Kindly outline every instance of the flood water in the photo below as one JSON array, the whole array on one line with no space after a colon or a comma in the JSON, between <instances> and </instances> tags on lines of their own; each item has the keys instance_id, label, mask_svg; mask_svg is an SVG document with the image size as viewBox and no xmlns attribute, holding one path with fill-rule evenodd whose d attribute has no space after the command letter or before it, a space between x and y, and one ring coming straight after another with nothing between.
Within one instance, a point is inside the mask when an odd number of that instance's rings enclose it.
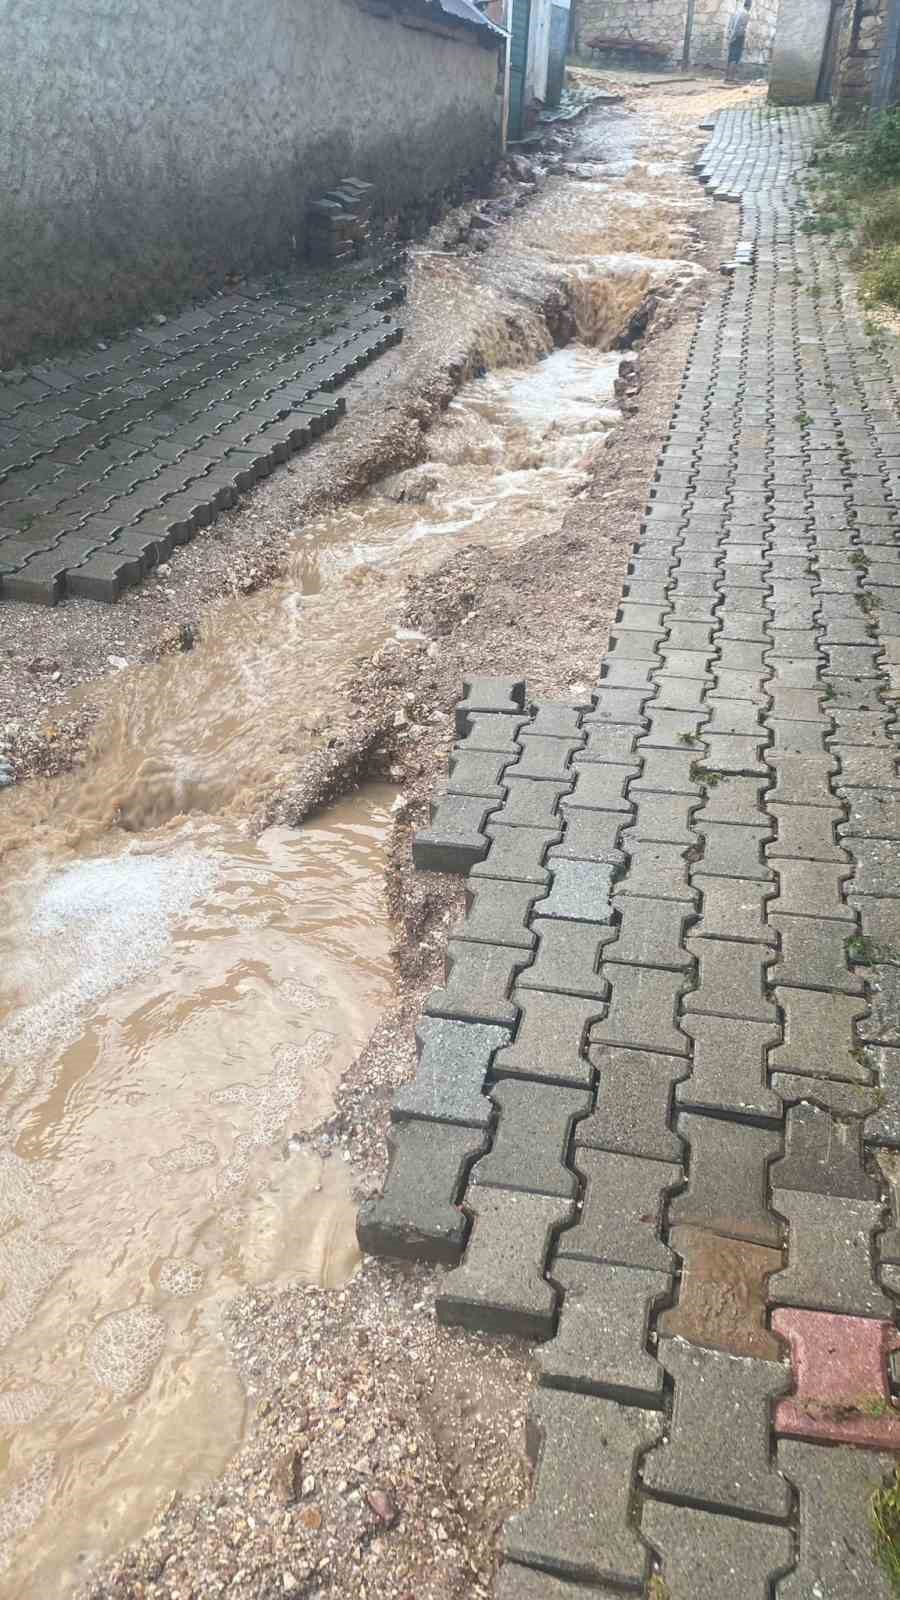
<instances>
[{"instance_id":1,"label":"flood water","mask_svg":"<svg viewBox=\"0 0 900 1600\"><path fill-rule=\"evenodd\" d=\"M92 757L81 772L3 793L0 812L0 1593L55 1600L143 1527L175 1487L188 1492L221 1469L242 1436L244 1400L221 1341L222 1308L242 1285L298 1278L328 1286L344 1283L357 1264L349 1174L339 1155L323 1160L302 1137L330 1113L337 1080L365 1041L391 992L390 931L382 899L382 862L393 792L376 785L301 827L249 837L245 820L262 791L288 776L338 712L353 665L392 635L405 583L465 544L515 545L559 527L619 419L612 388L620 359L602 348L625 304L637 304L659 257L678 255L682 244L632 182L630 159L617 175L631 199L611 211L617 173L558 182L528 213L524 245L570 277L579 337L556 351L541 318L524 314L514 347L499 327L485 377L468 381L429 436L426 461L294 533L288 570L277 584L209 611L194 650L125 672L106 683ZM418 270L442 276L449 296L465 292L465 263L423 257Z\"/></svg>"}]
</instances>

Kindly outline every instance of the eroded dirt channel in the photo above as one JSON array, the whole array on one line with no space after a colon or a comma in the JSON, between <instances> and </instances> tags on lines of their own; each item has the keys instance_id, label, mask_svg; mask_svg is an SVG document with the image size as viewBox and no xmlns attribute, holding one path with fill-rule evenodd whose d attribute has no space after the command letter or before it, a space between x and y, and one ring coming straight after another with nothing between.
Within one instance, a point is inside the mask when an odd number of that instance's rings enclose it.
<instances>
[{"instance_id":1,"label":"eroded dirt channel","mask_svg":"<svg viewBox=\"0 0 900 1600\"><path fill-rule=\"evenodd\" d=\"M374 783L295 830L271 827L256 838L246 823L262 793L276 791L343 709L349 676L397 630L403 588L468 544L513 549L560 528L575 500L586 493L621 416L613 389L620 358L608 345L652 287L674 296L697 280L696 192L686 174L683 143L657 138L654 161L641 152L653 134L623 112L594 118L580 136L575 169L554 176L492 248L496 261L495 308L463 258L426 244L413 269L430 301L478 331L467 377L426 440L426 459L294 532L282 577L259 592L208 609L197 648L112 677L98 692L101 710L89 760L76 773L21 785L0 797L0 1067L0 1589L9 1596L63 1596L102 1558L139 1533L173 1489L191 1490L219 1472L243 1435L245 1400L220 1336L222 1306L242 1286L300 1280L332 1288L347 1281L357 1267L350 1168L305 1136L330 1116L341 1075L365 1042L392 991L391 931L381 890L394 790ZM567 300L575 337L558 349L539 299L547 282ZM510 321L507 282L526 261L534 284Z\"/></svg>"}]
</instances>

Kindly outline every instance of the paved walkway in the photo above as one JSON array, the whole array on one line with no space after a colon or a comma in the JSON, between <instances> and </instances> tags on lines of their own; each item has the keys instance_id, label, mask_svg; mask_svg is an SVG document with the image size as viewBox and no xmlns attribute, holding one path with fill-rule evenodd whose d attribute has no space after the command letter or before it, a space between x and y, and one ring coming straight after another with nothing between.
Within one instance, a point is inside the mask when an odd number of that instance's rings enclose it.
<instances>
[{"instance_id":1,"label":"paved walkway","mask_svg":"<svg viewBox=\"0 0 900 1600\"><path fill-rule=\"evenodd\" d=\"M803 233L792 180L818 131L818 112L753 109L722 114L700 169L714 195L742 203L741 262L702 316L596 692L585 706L529 705L522 682L468 684L447 789L414 849L419 866L468 872L468 916L451 941L446 985L430 995L421 1024L419 1074L397 1099L386 1193L360 1212L360 1238L369 1250L447 1263L436 1302L442 1322L533 1337L538 1385L530 1402L528 1446L536 1464L532 1504L505 1526L499 1600L578 1600L587 1592L658 1600L886 1600L890 1587L872 1556L869 1498L900 1450L900 1412L891 1407L891 1353L899 1346L900 1240L891 1162L900 1146L900 789L896 700L900 650L900 422L892 374L845 311L846 271L827 241Z\"/></svg>"},{"instance_id":2,"label":"paved walkway","mask_svg":"<svg viewBox=\"0 0 900 1600\"><path fill-rule=\"evenodd\" d=\"M0 376L0 597L55 605L66 593L109 602L212 521L256 481L336 422L347 406L331 392L403 335L390 312L404 292L373 275L370 284L308 304L309 276L275 290L253 289L216 296L201 306L104 346L62 355L58 362Z\"/></svg>"}]
</instances>

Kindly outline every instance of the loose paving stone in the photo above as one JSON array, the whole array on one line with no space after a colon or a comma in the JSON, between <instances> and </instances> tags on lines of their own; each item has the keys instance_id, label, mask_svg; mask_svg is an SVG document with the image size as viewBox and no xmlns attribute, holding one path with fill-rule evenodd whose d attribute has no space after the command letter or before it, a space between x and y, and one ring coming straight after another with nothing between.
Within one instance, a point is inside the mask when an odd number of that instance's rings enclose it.
<instances>
[{"instance_id":1,"label":"loose paving stone","mask_svg":"<svg viewBox=\"0 0 900 1600\"><path fill-rule=\"evenodd\" d=\"M522 752L510 769L511 775L534 780L568 781L571 772L572 758L583 744L583 739L569 740L532 734L526 727L518 736Z\"/></svg>"},{"instance_id":2,"label":"loose paving stone","mask_svg":"<svg viewBox=\"0 0 900 1600\"><path fill-rule=\"evenodd\" d=\"M509 1076L533 1078L552 1084L570 1085L574 1087L591 1086L593 1079L593 1069L586 1055L584 1047L590 1025L603 1009L602 1003L588 999L530 989L515 989L512 999L522 1011L514 1042L500 1050L494 1060L493 1069L498 1077Z\"/></svg>"},{"instance_id":3,"label":"loose paving stone","mask_svg":"<svg viewBox=\"0 0 900 1600\"><path fill-rule=\"evenodd\" d=\"M612 904L620 919L614 940L604 950L604 959L609 962L651 967L670 968L677 971L690 969L694 961L683 940L684 928L691 914L690 908L681 901L614 896Z\"/></svg>"},{"instance_id":4,"label":"loose paving stone","mask_svg":"<svg viewBox=\"0 0 900 1600\"><path fill-rule=\"evenodd\" d=\"M865 1001L838 994L776 986L774 993L784 1017L784 1042L770 1052L769 1070L815 1077L832 1077L866 1085L872 1081L872 1072L853 1036L853 1025L867 1014Z\"/></svg>"},{"instance_id":5,"label":"loose paving stone","mask_svg":"<svg viewBox=\"0 0 900 1600\"><path fill-rule=\"evenodd\" d=\"M491 1151L476 1163L470 1178L471 1185L505 1188L565 1198L575 1198L579 1189L574 1170L566 1164L574 1122L592 1109L592 1095L567 1088L519 1079L505 1079L491 1088L490 1097L499 1114Z\"/></svg>"},{"instance_id":6,"label":"loose paving stone","mask_svg":"<svg viewBox=\"0 0 900 1600\"><path fill-rule=\"evenodd\" d=\"M585 1180L583 1207L576 1224L558 1238L558 1259L579 1259L671 1273L674 1259L661 1239L663 1209L667 1191L682 1180L682 1167L580 1146L576 1153L576 1168Z\"/></svg>"},{"instance_id":7,"label":"loose paving stone","mask_svg":"<svg viewBox=\"0 0 900 1600\"><path fill-rule=\"evenodd\" d=\"M788 1190L772 1189L772 1205L788 1222L788 1264L772 1285L772 1299L779 1304L866 1317L890 1317L893 1305L880 1291L872 1275L873 1234L883 1222L883 1209L878 1203Z\"/></svg>"},{"instance_id":8,"label":"loose paving stone","mask_svg":"<svg viewBox=\"0 0 900 1600\"><path fill-rule=\"evenodd\" d=\"M533 906L543 906L542 891L532 884L487 879L470 881L466 891L466 916L464 922L454 930L454 938L496 945L513 946L528 951L532 950L537 939L527 925Z\"/></svg>"},{"instance_id":9,"label":"loose paving stone","mask_svg":"<svg viewBox=\"0 0 900 1600\"><path fill-rule=\"evenodd\" d=\"M461 1021L512 1027L518 1020L518 1008L509 998L517 968L527 957L513 947L490 945L451 939L448 944L445 987L430 992L425 1008L428 1015Z\"/></svg>"},{"instance_id":10,"label":"loose paving stone","mask_svg":"<svg viewBox=\"0 0 900 1600\"><path fill-rule=\"evenodd\" d=\"M767 965L772 959L771 954L758 944L738 942L730 939L690 938L686 942L687 948L699 965L698 987L692 992L684 995L683 1006L686 1013L701 1013L750 1021L775 1023L776 1015L774 1004L767 998L765 990Z\"/></svg>"},{"instance_id":11,"label":"loose paving stone","mask_svg":"<svg viewBox=\"0 0 900 1600\"><path fill-rule=\"evenodd\" d=\"M728 1596L741 1596L741 1600L770 1600L773 1580L791 1565L793 1540L787 1529L753 1523L700 1510L645 1500L641 1520L641 1531L661 1556L665 1600L724 1600Z\"/></svg>"},{"instance_id":12,"label":"loose paving stone","mask_svg":"<svg viewBox=\"0 0 900 1600\"><path fill-rule=\"evenodd\" d=\"M599 1394L629 1405L662 1409L664 1372L646 1347L651 1314L671 1293L672 1280L666 1273L557 1258L550 1273L563 1292L557 1335L536 1350L535 1363L542 1384L586 1394Z\"/></svg>"},{"instance_id":13,"label":"loose paving stone","mask_svg":"<svg viewBox=\"0 0 900 1600\"><path fill-rule=\"evenodd\" d=\"M777 1309L772 1315L773 1330L789 1343L795 1392L779 1402L775 1414L775 1428L778 1435L855 1445L877 1450L900 1449L900 1412L892 1408L888 1378L888 1364L892 1352L900 1348L900 1335L892 1322L806 1311Z\"/></svg>"},{"instance_id":14,"label":"loose paving stone","mask_svg":"<svg viewBox=\"0 0 900 1600\"><path fill-rule=\"evenodd\" d=\"M469 752L475 750L506 754L512 760L521 755L521 745L516 737L523 728L529 730L533 725L526 716L516 717L508 714L476 713L468 716L468 727L460 746Z\"/></svg>"},{"instance_id":15,"label":"loose paving stone","mask_svg":"<svg viewBox=\"0 0 900 1600\"><path fill-rule=\"evenodd\" d=\"M434 1122L411 1121L395 1125L388 1136L389 1168L382 1197L362 1203L357 1220L357 1234L361 1248L370 1254L453 1264L461 1258L469 1223L458 1203L470 1164L486 1148L487 1136L482 1129L440 1126Z\"/></svg>"},{"instance_id":16,"label":"loose paving stone","mask_svg":"<svg viewBox=\"0 0 900 1600\"><path fill-rule=\"evenodd\" d=\"M777 915L769 919L770 932L779 939L780 949L774 965L769 969L769 979L774 985L838 991L852 995L861 995L865 991L862 979L850 970L848 956L848 942L853 940L853 932L846 922Z\"/></svg>"},{"instance_id":17,"label":"loose paving stone","mask_svg":"<svg viewBox=\"0 0 900 1600\"><path fill-rule=\"evenodd\" d=\"M781 1029L775 1023L739 1021L733 1018L699 1014L682 1019L681 1028L694 1042L692 1072L677 1087L676 1098L679 1109L711 1112L722 1112L780 1120L782 1107L779 1097L767 1084L767 1051L781 1040Z\"/></svg>"},{"instance_id":18,"label":"loose paving stone","mask_svg":"<svg viewBox=\"0 0 900 1600\"><path fill-rule=\"evenodd\" d=\"M671 1225L685 1224L776 1249L781 1246L783 1228L768 1203L767 1172L768 1162L780 1153L781 1140L775 1131L692 1113L680 1113L675 1128L687 1142L689 1152L688 1185L670 1204L669 1217Z\"/></svg>"},{"instance_id":19,"label":"loose paving stone","mask_svg":"<svg viewBox=\"0 0 900 1600\"><path fill-rule=\"evenodd\" d=\"M557 862L568 860L575 862L600 862L618 866L624 862L624 854L617 841L623 822L627 820L622 814L588 810L569 810L566 816L566 824L561 843L552 847L548 852L547 865L552 871Z\"/></svg>"},{"instance_id":20,"label":"loose paving stone","mask_svg":"<svg viewBox=\"0 0 900 1600\"><path fill-rule=\"evenodd\" d=\"M449 775L446 787L446 793L474 796L481 796L499 801L505 797L505 788L501 780L509 758L496 752L452 750L449 759Z\"/></svg>"},{"instance_id":21,"label":"loose paving stone","mask_svg":"<svg viewBox=\"0 0 900 1600\"><path fill-rule=\"evenodd\" d=\"M574 779L574 787L569 795L564 795L560 801L560 810L567 815L573 809L588 809L624 813L631 817L634 805L626 797L626 785L640 771L637 765L606 764L593 762L576 764L571 769Z\"/></svg>"},{"instance_id":22,"label":"loose paving stone","mask_svg":"<svg viewBox=\"0 0 900 1600\"><path fill-rule=\"evenodd\" d=\"M462 738L468 730L469 718L472 713L499 713L513 715L524 712L526 688L524 680L515 678L473 677L463 681L463 698L455 706L455 724L457 736Z\"/></svg>"},{"instance_id":23,"label":"loose paving stone","mask_svg":"<svg viewBox=\"0 0 900 1600\"><path fill-rule=\"evenodd\" d=\"M399 1090L391 1112L392 1120L421 1119L487 1128L492 1120L492 1103L482 1091L494 1052L510 1039L509 1029L453 1021L442 1018L424 1016L417 1025L418 1067L414 1081Z\"/></svg>"},{"instance_id":24,"label":"loose paving stone","mask_svg":"<svg viewBox=\"0 0 900 1600\"><path fill-rule=\"evenodd\" d=\"M595 923L567 922L535 916L532 921L532 930L537 939L537 947L533 963L519 973L516 986L520 989L536 989L604 1001L610 987L599 971L601 955L604 946L615 937L616 930L611 926L605 927Z\"/></svg>"},{"instance_id":25,"label":"loose paving stone","mask_svg":"<svg viewBox=\"0 0 900 1600\"><path fill-rule=\"evenodd\" d=\"M519 827L496 826L489 822L486 830L488 849L486 855L469 870L471 879L487 878L504 879L546 886L550 883L550 870L544 863L549 848L561 839L561 830Z\"/></svg>"},{"instance_id":26,"label":"loose paving stone","mask_svg":"<svg viewBox=\"0 0 900 1600\"><path fill-rule=\"evenodd\" d=\"M591 1030L591 1043L623 1046L684 1056L688 1053L687 1038L677 1030L675 1020L677 1003L685 985L685 976L660 970L612 965L603 969L610 983L610 998L606 1017Z\"/></svg>"},{"instance_id":27,"label":"loose paving stone","mask_svg":"<svg viewBox=\"0 0 900 1600\"><path fill-rule=\"evenodd\" d=\"M659 1358L676 1383L670 1438L644 1458L643 1478L646 1488L709 1509L750 1513L765 1517L786 1518L790 1509L790 1490L769 1459L770 1404L789 1389L790 1375L783 1363L748 1359L666 1338L659 1346Z\"/></svg>"},{"instance_id":28,"label":"loose paving stone","mask_svg":"<svg viewBox=\"0 0 900 1600\"><path fill-rule=\"evenodd\" d=\"M859 1119L848 1120L838 1119L828 1111L807 1102L788 1107L785 1118L786 1140L784 1156L773 1163L770 1169L770 1181L773 1187L877 1201L879 1197L879 1186L862 1168L861 1125Z\"/></svg>"},{"instance_id":29,"label":"loose paving stone","mask_svg":"<svg viewBox=\"0 0 900 1600\"><path fill-rule=\"evenodd\" d=\"M612 864L602 864L553 858L551 891L540 903L540 916L575 921L609 923L612 919L612 907L610 897L615 868Z\"/></svg>"},{"instance_id":30,"label":"loose paving stone","mask_svg":"<svg viewBox=\"0 0 900 1600\"><path fill-rule=\"evenodd\" d=\"M558 1294L543 1275L555 1232L572 1217L572 1204L558 1198L470 1185L464 1204L474 1219L464 1263L446 1275L439 1288L436 1301L437 1321L487 1332L507 1333L538 1339L551 1337L555 1328Z\"/></svg>"},{"instance_id":31,"label":"loose paving stone","mask_svg":"<svg viewBox=\"0 0 900 1600\"><path fill-rule=\"evenodd\" d=\"M766 901L775 891L774 884L749 878L722 878L695 871L691 879L693 886L701 891L701 915L693 930L697 936L731 938L778 946L778 932L765 919Z\"/></svg>"},{"instance_id":32,"label":"loose paving stone","mask_svg":"<svg viewBox=\"0 0 900 1600\"><path fill-rule=\"evenodd\" d=\"M844 1448L834 1449L782 1439L777 1450L778 1467L799 1494L799 1558L795 1569L776 1586L777 1600L885 1600L890 1600L892 1588L875 1555L871 1526L871 1498L894 1471L895 1457Z\"/></svg>"},{"instance_id":33,"label":"loose paving stone","mask_svg":"<svg viewBox=\"0 0 900 1600\"><path fill-rule=\"evenodd\" d=\"M504 774L506 798L490 817L492 825L527 827L552 831L560 828L559 799L570 791L571 783L524 779L515 776L513 769L507 768Z\"/></svg>"},{"instance_id":34,"label":"loose paving stone","mask_svg":"<svg viewBox=\"0 0 900 1600\"><path fill-rule=\"evenodd\" d=\"M691 1227L677 1227L670 1232L669 1244L684 1261L676 1306L661 1313L657 1323L660 1336L681 1338L692 1344L768 1361L780 1361L783 1349L766 1327L767 1280L784 1265L781 1252Z\"/></svg>"},{"instance_id":35,"label":"loose paving stone","mask_svg":"<svg viewBox=\"0 0 900 1600\"><path fill-rule=\"evenodd\" d=\"M649 1568L649 1552L634 1529L629 1510L639 1454L659 1438L661 1423L657 1414L591 1396L540 1388L530 1400L527 1427L529 1455L536 1469L532 1506L508 1520L503 1539L505 1557L585 1584L610 1583L633 1590L641 1588Z\"/></svg>"},{"instance_id":36,"label":"loose paving stone","mask_svg":"<svg viewBox=\"0 0 900 1600\"><path fill-rule=\"evenodd\" d=\"M576 1150L583 1147L616 1152L672 1163L681 1163L683 1159L683 1142L671 1128L671 1112L674 1086L684 1078L689 1069L685 1061L643 1050L592 1047L589 1054L599 1073L596 1109L592 1115L576 1124L575 1133Z\"/></svg>"}]
</instances>

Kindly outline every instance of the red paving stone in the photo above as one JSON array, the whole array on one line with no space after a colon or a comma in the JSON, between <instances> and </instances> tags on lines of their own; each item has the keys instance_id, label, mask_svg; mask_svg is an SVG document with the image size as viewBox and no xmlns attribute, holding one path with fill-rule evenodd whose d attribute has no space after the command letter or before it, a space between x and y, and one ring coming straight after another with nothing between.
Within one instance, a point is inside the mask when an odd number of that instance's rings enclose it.
<instances>
[{"instance_id":1,"label":"red paving stone","mask_svg":"<svg viewBox=\"0 0 900 1600\"><path fill-rule=\"evenodd\" d=\"M887 1321L781 1308L772 1315L772 1330L789 1341L795 1393L779 1402L774 1416L777 1434L880 1449L900 1449L900 1412L891 1407L887 1365L890 1352L900 1347L900 1331Z\"/></svg>"}]
</instances>

